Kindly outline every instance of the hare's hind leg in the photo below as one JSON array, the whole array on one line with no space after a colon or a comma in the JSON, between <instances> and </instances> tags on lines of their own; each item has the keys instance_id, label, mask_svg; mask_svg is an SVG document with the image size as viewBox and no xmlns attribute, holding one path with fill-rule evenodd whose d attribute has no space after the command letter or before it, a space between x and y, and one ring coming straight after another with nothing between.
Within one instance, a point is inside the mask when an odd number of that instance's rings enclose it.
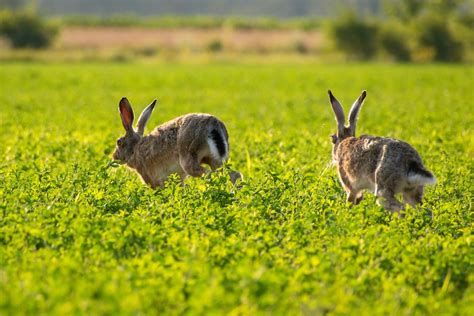
<instances>
[{"instance_id":1,"label":"hare's hind leg","mask_svg":"<svg viewBox=\"0 0 474 316\"><path fill-rule=\"evenodd\" d=\"M359 204L362 200L363 199L363 195L362 191L357 192L353 191L352 191L348 193L347 200L348 201L354 205L355 205Z\"/></svg>"},{"instance_id":2,"label":"hare's hind leg","mask_svg":"<svg viewBox=\"0 0 474 316\"><path fill-rule=\"evenodd\" d=\"M212 171L215 171L223 165L223 160L214 158L215 157L210 157L207 162L210 167Z\"/></svg>"},{"instance_id":3,"label":"hare's hind leg","mask_svg":"<svg viewBox=\"0 0 474 316\"><path fill-rule=\"evenodd\" d=\"M421 205L424 191L424 187L422 186L417 186L417 187L404 190L403 194L403 198L404 202L410 205L414 208L419 204Z\"/></svg>"},{"instance_id":4,"label":"hare's hind leg","mask_svg":"<svg viewBox=\"0 0 474 316\"><path fill-rule=\"evenodd\" d=\"M396 193L394 189L396 184L395 185L396 180L389 175L385 174L382 169L376 172L376 181L375 194L377 198L377 203L382 206L389 211L394 212L400 213L404 208L403 204L398 201L395 196Z\"/></svg>"},{"instance_id":5,"label":"hare's hind leg","mask_svg":"<svg viewBox=\"0 0 474 316\"><path fill-rule=\"evenodd\" d=\"M224 162L222 159L210 158L209 161L209 165L211 168L212 172L213 172L222 166ZM234 185L237 181L238 180L242 180L243 178L242 174L240 172L236 171L231 171L229 175L231 181Z\"/></svg>"},{"instance_id":6,"label":"hare's hind leg","mask_svg":"<svg viewBox=\"0 0 474 316\"><path fill-rule=\"evenodd\" d=\"M400 214L400 211L404 209L403 204L398 201L395 196L396 192L400 192L396 189L399 187L400 181L403 177L400 173L398 169L394 167L394 165L390 163L390 155L387 154L387 147L384 147L383 155L381 160L378 165L375 171L375 194L377 198L377 203L382 206L386 209L392 212L396 212Z\"/></svg>"},{"instance_id":7,"label":"hare's hind leg","mask_svg":"<svg viewBox=\"0 0 474 316\"><path fill-rule=\"evenodd\" d=\"M421 185L414 188L404 190L403 193L403 201L415 208L419 205L420 206L423 204L422 201L424 193L424 186ZM428 217L433 218L433 213L431 209L427 208L426 207L425 212Z\"/></svg>"},{"instance_id":8,"label":"hare's hind leg","mask_svg":"<svg viewBox=\"0 0 474 316\"><path fill-rule=\"evenodd\" d=\"M179 163L184 171L187 175L195 177L199 177L203 175L207 170L201 166L202 158L206 155L202 152L206 144L202 139L198 138L186 146L182 144L179 149Z\"/></svg>"},{"instance_id":9,"label":"hare's hind leg","mask_svg":"<svg viewBox=\"0 0 474 316\"><path fill-rule=\"evenodd\" d=\"M199 177L204 174L206 170L200 165L200 158L199 160L196 154L194 154L188 153L180 157L179 162L181 166L188 176L189 175L195 177Z\"/></svg>"},{"instance_id":10,"label":"hare's hind leg","mask_svg":"<svg viewBox=\"0 0 474 316\"><path fill-rule=\"evenodd\" d=\"M404 209L403 204L398 201L395 196L395 192L390 185L387 185L387 183L381 183L377 182L375 190L375 194L377 198L377 203L382 206L386 209L392 212L396 212L400 214L400 211Z\"/></svg>"},{"instance_id":11,"label":"hare's hind leg","mask_svg":"<svg viewBox=\"0 0 474 316\"><path fill-rule=\"evenodd\" d=\"M398 201L395 197L395 196L394 192L389 189L383 189L377 188L376 193L375 193L377 197L377 203L382 206L386 209L392 212L395 212L400 213L400 211L404 209L403 204Z\"/></svg>"}]
</instances>

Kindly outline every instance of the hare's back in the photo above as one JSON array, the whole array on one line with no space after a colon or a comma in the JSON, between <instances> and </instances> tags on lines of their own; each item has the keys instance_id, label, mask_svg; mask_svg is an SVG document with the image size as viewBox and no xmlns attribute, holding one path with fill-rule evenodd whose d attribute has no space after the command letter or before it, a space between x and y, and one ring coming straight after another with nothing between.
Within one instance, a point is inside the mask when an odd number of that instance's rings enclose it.
<instances>
[{"instance_id":1,"label":"hare's back","mask_svg":"<svg viewBox=\"0 0 474 316\"><path fill-rule=\"evenodd\" d=\"M367 135L363 135L357 138L352 138L341 143L342 147L341 149L345 152L345 156L350 157L349 159L353 164L357 164L359 169L360 168L365 165L365 169L375 170L380 162L392 164L398 166L397 168L405 166L412 161L421 162L421 159L418 153L412 146L405 142L397 139L383 137L379 137Z\"/></svg>"},{"instance_id":2,"label":"hare's back","mask_svg":"<svg viewBox=\"0 0 474 316\"><path fill-rule=\"evenodd\" d=\"M179 123L179 128L177 138L177 148L181 155L185 155L190 154L196 156L200 159L204 157L214 157L218 159L225 159L228 155L229 148L227 131L223 123L213 115L202 113L192 113L183 116L177 119Z\"/></svg>"},{"instance_id":3,"label":"hare's back","mask_svg":"<svg viewBox=\"0 0 474 316\"><path fill-rule=\"evenodd\" d=\"M364 135L358 137L350 137L343 140L339 145L337 149L337 154L339 162L341 165L348 173L358 177L368 174L372 174L377 167L377 162L382 152L384 144L384 139L380 137Z\"/></svg>"},{"instance_id":4,"label":"hare's back","mask_svg":"<svg viewBox=\"0 0 474 316\"><path fill-rule=\"evenodd\" d=\"M214 116L210 114L204 113L190 113L178 118L180 121L180 125L179 138L185 139L206 138L210 135L215 131L219 132L224 134L226 140L228 136L225 126L219 119Z\"/></svg>"},{"instance_id":5,"label":"hare's back","mask_svg":"<svg viewBox=\"0 0 474 316\"><path fill-rule=\"evenodd\" d=\"M422 161L420 156L418 152L411 145L406 142L396 139L386 138L387 142L387 146L386 153L391 160L396 164L408 166L411 162L416 162L422 165Z\"/></svg>"},{"instance_id":6,"label":"hare's back","mask_svg":"<svg viewBox=\"0 0 474 316\"><path fill-rule=\"evenodd\" d=\"M158 126L146 136L142 138L141 143L140 141L141 151L148 157L156 157L161 156L165 157L172 156L176 152L176 148L179 131L179 122L175 119Z\"/></svg>"}]
</instances>

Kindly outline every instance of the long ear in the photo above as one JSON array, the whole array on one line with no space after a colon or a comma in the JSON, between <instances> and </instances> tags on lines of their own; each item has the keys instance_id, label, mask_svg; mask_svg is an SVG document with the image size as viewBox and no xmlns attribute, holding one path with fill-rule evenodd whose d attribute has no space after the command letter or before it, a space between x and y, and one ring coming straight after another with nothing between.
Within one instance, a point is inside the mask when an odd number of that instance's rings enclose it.
<instances>
[{"instance_id":1,"label":"long ear","mask_svg":"<svg viewBox=\"0 0 474 316\"><path fill-rule=\"evenodd\" d=\"M137 133L141 136L143 136L145 127L152 113L156 103L156 100L155 100L143 110L138 120L137 127Z\"/></svg>"},{"instance_id":2,"label":"long ear","mask_svg":"<svg viewBox=\"0 0 474 316\"><path fill-rule=\"evenodd\" d=\"M364 90L357 100L354 103L351 108L349 115L349 126L353 137L355 134L356 127L356 123L358 118L359 112L362 106L364 100L366 96L366 91Z\"/></svg>"},{"instance_id":3,"label":"long ear","mask_svg":"<svg viewBox=\"0 0 474 316\"><path fill-rule=\"evenodd\" d=\"M329 90L328 89L329 98L330 96L330 101L333 111L335 115L338 126L338 135L343 135L344 132L345 116L343 109L341 105L333 95L331 91Z\"/></svg>"},{"instance_id":4,"label":"long ear","mask_svg":"<svg viewBox=\"0 0 474 316\"><path fill-rule=\"evenodd\" d=\"M134 119L134 115L133 110L127 98L123 97L120 101L119 104L119 108L120 114L122 121L122 123L124 127L127 132L133 132L133 128L132 126Z\"/></svg>"}]
</instances>

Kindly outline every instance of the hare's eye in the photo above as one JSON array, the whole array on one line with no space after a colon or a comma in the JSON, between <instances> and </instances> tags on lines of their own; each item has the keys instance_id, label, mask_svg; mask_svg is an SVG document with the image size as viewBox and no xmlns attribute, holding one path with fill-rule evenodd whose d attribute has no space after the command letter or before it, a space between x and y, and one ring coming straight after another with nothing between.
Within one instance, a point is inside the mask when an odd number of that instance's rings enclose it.
<instances>
[{"instance_id":1,"label":"hare's eye","mask_svg":"<svg viewBox=\"0 0 474 316\"><path fill-rule=\"evenodd\" d=\"M118 146L122 146L123 144L123 138L122 140L121 138L117 140L117 144Z\"/></svg>"}]
</instances>

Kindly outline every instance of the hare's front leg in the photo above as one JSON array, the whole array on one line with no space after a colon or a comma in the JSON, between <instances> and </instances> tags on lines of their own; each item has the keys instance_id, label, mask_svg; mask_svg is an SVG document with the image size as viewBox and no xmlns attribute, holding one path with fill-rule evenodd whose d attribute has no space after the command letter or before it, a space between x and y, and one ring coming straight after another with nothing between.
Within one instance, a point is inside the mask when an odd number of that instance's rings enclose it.
<instances>
[{"instance_id":1,"label":"hare's front leg","mask_svg":"<svg viewBox=\"0 0 474 316\"><path fill-rule=\"evenodd\" d=\"M342 167L343 166L339 166L338 171L339 179L345 191L346 191L347 197L346 201L352 203L350 204L356 205L360 203L363 198L363 195L361 191L358 191L354 189L345 171Z\"/></svg>"},{"instance_id":2,"label":"hare's front leg","mask_svg":"<svg viewBox=\"0 0 474 316\"><path fill-rule=\"evenodd\" d=\"M155 176L152 176L143 170L139 170L142 172L138 172L143 182L150 186L152 189L156 189L158 187L163 187L164 183L162 180Z\"/></svg>"}]
</instances>

